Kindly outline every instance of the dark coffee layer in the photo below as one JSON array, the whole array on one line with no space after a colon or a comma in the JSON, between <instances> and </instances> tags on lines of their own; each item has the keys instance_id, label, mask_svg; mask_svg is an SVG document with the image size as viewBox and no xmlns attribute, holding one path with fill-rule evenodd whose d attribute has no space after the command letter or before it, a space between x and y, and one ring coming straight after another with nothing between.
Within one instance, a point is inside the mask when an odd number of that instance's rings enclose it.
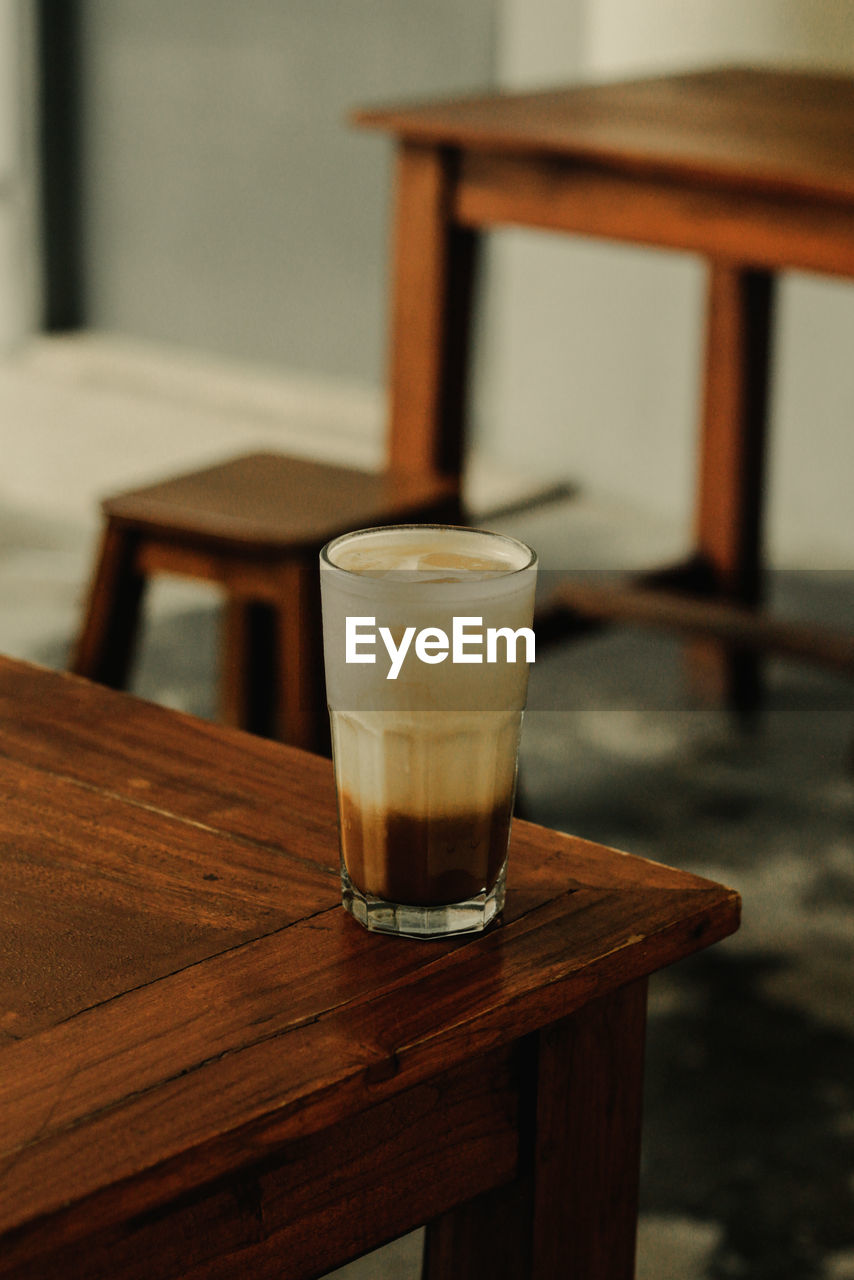
<instances>
[{"instance_id":1,"label":"dark coffee layer","mask_svg":"<svg viewBox=\"0 0 854 1280\"><path fill-rule=\"evenodd\" d=\"M507 853L512 800L511 796L487 812L474 812L430 817L409 815L396 811L361 810L346 792L340 799L341 840L344 860L350 879L360 891L395 903L430 906L461 902L494 885Z\"/></svg>"}]
</instances>

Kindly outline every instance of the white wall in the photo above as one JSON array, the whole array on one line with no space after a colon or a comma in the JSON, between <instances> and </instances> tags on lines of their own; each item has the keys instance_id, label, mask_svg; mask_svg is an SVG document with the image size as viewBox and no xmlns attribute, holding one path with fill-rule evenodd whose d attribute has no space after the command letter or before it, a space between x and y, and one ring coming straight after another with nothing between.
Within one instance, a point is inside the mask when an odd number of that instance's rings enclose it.
<instances>
[{"instance_id":1,"label":"white wall","mask_svg":"<svg viewBox=\"0 0 854 1280\"><path fill-rule=\"evenodd\" d=\"M31 5L25 0L0 0L0 353L11 349L34 327L36 307L36 254L33 187L34 117L31 109L33 88L32 17Z\"/></svg>"},{"instance_id":2,"label":"white wall","mask_svg":"<svg viewBox=\"0 0 854 1280\"><path fill-rule=\"evenodd\" d=\"M490 254L476 404L476 437L508 463L575 478L590 488L650 508L687 528L693 485L704 276L701 263L690 257L531 233L500 234ZM504 0L498 52L498 82L511 87L600 79L729 61L795 62L854 70L854 5L842 0L591 0ZM850 493L854 466L854 284L799 277L785 280L782 290L773 434L769 529L770 551L779 562L851 564L854 559L854 518Z\"/></svg>"},{"instance_id":3,"label":"white wall","mask_svg":"<svg viewBox=\"0 0 854 1280\"><path fill-rule=\"evenodd\" d=\"M854 55L854 11L849 0L689 0L586 0L587 66L595 77L647 70L652 71L725 61L785 62L850 69Z\"/></svg>"}]
</instances>

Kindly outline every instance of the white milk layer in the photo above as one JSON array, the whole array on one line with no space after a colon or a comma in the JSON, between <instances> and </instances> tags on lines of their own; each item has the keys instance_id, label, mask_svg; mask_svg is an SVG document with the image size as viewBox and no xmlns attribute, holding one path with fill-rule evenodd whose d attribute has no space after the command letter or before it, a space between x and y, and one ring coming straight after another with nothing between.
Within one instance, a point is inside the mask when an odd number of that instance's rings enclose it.
<instances>
[{"instance_id":1,"label":"white milk layer","mask_svg":"<svg viewBox=\"0 0 854 1280\"><path fill-rule=\"evenodd\" d=\"M515 787L516 763L522 712L419 712L415 718L387 712L332 712L331 720L337 785L365 812L396 812L413 817L449 816L488 812L510 798Z\"/></svg>"}]
</instances>

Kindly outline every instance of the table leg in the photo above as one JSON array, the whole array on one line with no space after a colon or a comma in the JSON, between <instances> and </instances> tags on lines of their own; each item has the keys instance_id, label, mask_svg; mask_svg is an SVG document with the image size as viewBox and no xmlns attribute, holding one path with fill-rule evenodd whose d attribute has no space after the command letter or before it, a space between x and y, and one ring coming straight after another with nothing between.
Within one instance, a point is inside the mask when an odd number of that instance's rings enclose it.
<instances>
[{"instance_id":1,"label":"table leg","mask_svg":"<svg viewBox=\"0 0 854 1280\"><path fill-rule=\"evenodd\" d=\"M762 558L761 546L769 388L769 372L775 277L771 272L715 261L710 268L708 303L704 400L695 537L700 560L710 571L714 593L737 604L755 606L760 602ZM728 701L736 709L751 710L759 699L759 671L757 655L724 650L709 642L697 642L690 650L692 675L696 692Z\"/></svg>"},{"instance_id":2,"label":"table leg","mask_svg":"<svg viewBox=\"0 0 854 1280\"><path fill-rule=\"evenodd\" d=\"M402 471L459 477L462 454L470 326L477 239L476 233L453 224L453 197L458 157L452 150L425 145L402 144L398 152L390 346L390 465Z\"/></svg>"},{"instance_id":3,"label":"table leg","mask_svg":"<svg viewBox=\"0 0 854 1280\"><path fill-rule=\"evenodd\" d=\"M521 1175L515 1183L478 1197L427 1226L423 1280L438 1280L446 1276L467 1280L488 1276L494 1280L629 1280L633 1276L637 1219L646 999L646 979L607 995L539 1035L529 1119L523 1118Z\"/></svg>"}]
</instances>

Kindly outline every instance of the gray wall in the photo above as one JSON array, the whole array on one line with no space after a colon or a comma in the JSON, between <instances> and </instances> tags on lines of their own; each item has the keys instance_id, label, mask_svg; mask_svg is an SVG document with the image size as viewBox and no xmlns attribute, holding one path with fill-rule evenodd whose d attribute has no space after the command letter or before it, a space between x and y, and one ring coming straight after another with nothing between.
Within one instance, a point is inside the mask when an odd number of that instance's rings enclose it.
<instances>
[{"instance_id":1,"label":"gray wall","mask_svg":"<svg viewBox=\"0 0 854 1280\"><path fill-rule=\"evenodd\" d=\"M97 327L300 370L381 381L385 354L386 256L391 150L384 138L350 129L344 118L353 105L489 85L494 61L494 0L251 0L83 0L84 41L87 321Z\"/></svg>"}]
</instances>

